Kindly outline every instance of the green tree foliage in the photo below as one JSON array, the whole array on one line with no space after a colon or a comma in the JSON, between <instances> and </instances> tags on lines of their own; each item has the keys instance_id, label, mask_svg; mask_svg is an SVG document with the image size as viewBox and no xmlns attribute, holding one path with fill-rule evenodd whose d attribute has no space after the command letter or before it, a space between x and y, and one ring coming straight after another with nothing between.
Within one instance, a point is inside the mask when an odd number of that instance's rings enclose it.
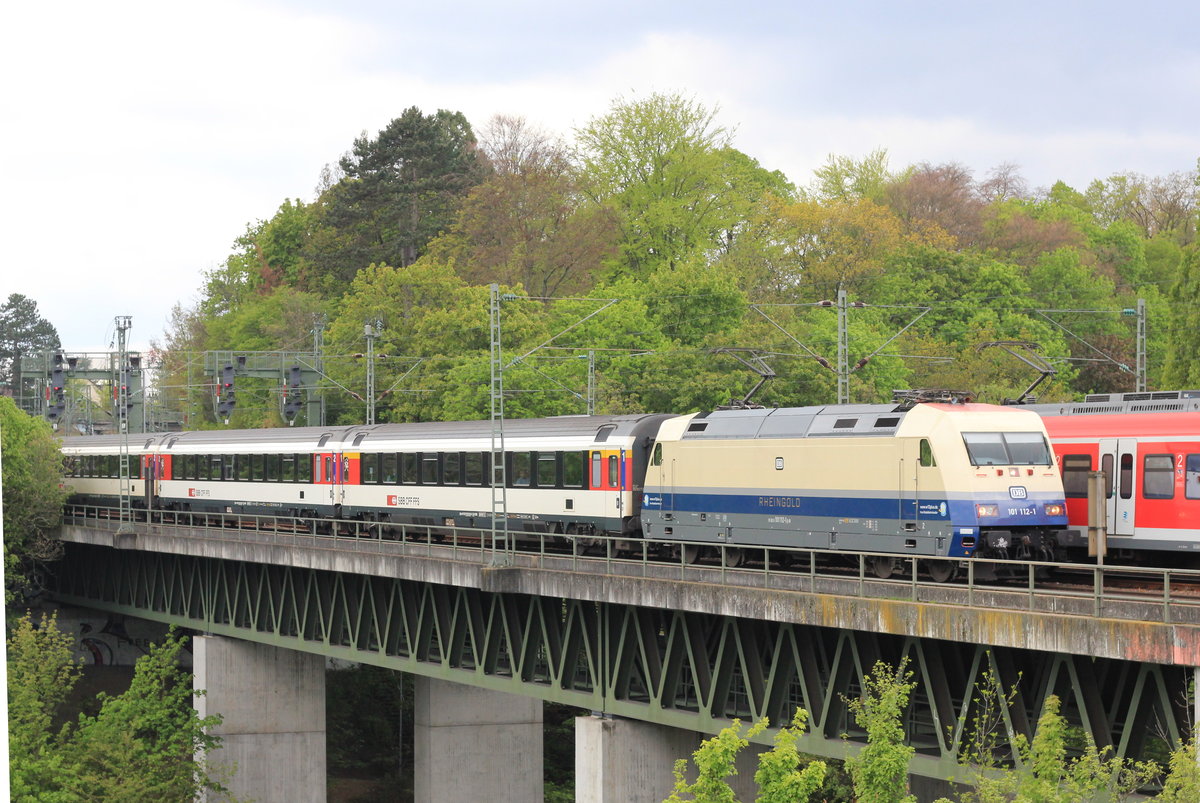
<instances>
[{"instance_id":1,"label":"green tree foliage","mask_svg":"<svg viewBox=\"0 0 1200 803\"><path fill-rule=\"evenodd\" d=\"M761 734L769 725L765 717L742 734L743 725L738 719L713 737L704 741L692 756L698 778L693 784L686 781L687 759L679 759L674 767L675 787L664 803L681 803L689 800L698 803L736 803L736 796L726 779L737 773L735 763L738 753L749 745L749 740ZM790 727L783 727L775 737L773 749L760 754L755 779L760 790L755 803L785 803L807 800L821 788L827 769L825 762L804 760L796 746L806 727L808 713L798 709Z\"/></svg>"},{"instance_id":2,"label":"green tree foliage","mask_svg":"<svg viewBox=\"0 0 1200 803\"><path fill-rule=\"evenodd\" d=\"M0 440L2 444L5 592L7 601L11 601L16 594L34 584L41 564L59 558L62 544L55 539L62 517L62 505L65 495L61 487L62 459L57 442L48 423L20 411L11 398L0 397Z\"/></svg>"},{"instance_id":3,"label":"green tree foliage","mask_svg":"<svg viewBox=\"0 0 1200 803\"><path fill-rule=\"evenodd\" d=\"M887 150L880 147L858 160L842 155L830 154L825 164L815 170L811 193L821 201L836 201L852 203L861 200L882 201L886 186L904 177L894 175L889 171Z\"/></svg>"},{"instance_id":4,"label":"green tree foliage","mask_svg":"<svg viewBox=\"0 0 1200 803\"><path fill-rule=\"evenodd\" d=\"M56 328L38 312L36 301L20 294L12 293L0 308L0 385L10 385L16 395L24 392L14 384L20 374L22 358L61 347Z\"/></svg>"},{"instance_id":5,"label":"green tree foliage","mask_svg":"<svg viewBox=\"0 0 1200 803\"><path fill-rule=\"evenodd\" d=\"M339 163L343 177L323 194L317 211L320 231L309 242L310 286L322 288L326 293L335 294L360 271L370 264L412 265L423 252L430 239L449 228L462 197L485 176L486 166L478 157L473 130L463 114L442 109L428 116L415 107L410 107L372 138L363 133Z\"/></svg>"},{"instance_id":6,"label":"green tree foliage","mask_svg":"<svg viewBox=\"0 0 1200 803\"><path fill-rule=\"evenodd\" d=\"M100 694L98 713L54 729L62 705L79 678L80 668L72 656L72 638L58 629L55 617L44 617L37 627L28 612L18 620L8 643L10 734L10 761L12 800L33 803L68 803L117 800L126 801L191 800L204 790L223 791L216 777L209 774L204 755L219 746L219 740L205 731L221 721L217 717L199 718L192 707L191 676L177 666L184 639L173 633L138 660L130 689L117 697Z\"/></svg>"},{"instance_id":7,"label":"green tree foliage","mask_svg":"<svg viewBox=\"0 0 1200 803\"><path fill-rule=\"evenodd\" d=\"M1200 249L1193 249L1187 257L1177 282L1170 292L1170 317L1166 363L1163 372L1163 384L1168 387L1187 388L1200 387L1200 340L1196 334L1200 325Z\"/></svg>"},{"instance_id":8,"label":"green tree foliage","mask_svg":"<svg viewBox=\"0 0 1200 803\"><path fill-rule=\"evenodd\" d=\"M891 667L882 661L875 664L870 674L863 678L863 695L848 702L848 706L858 725L866 731L867 744L857 755L847 760L847 768L852 778L857 803L915 803L915 797L907 794L908 764L915 750L905 743L902 718L915 685L904 661L897 667Z\"/></svg>"},{"instance_id":9,"label":"green tree foliage","mask_svg":"<svg viewBox=\"0 0 1200 803\"><path fill-rule=\"evenodd\" d=\"M729 132L715 121L716 112L683 95L655 93L643 101L616 100L607 114L595 118L576 132L583 172L583 189L592 200L613 212L621 232L620 253L612 266L612 275L644 277L661 268L670 269L697 255L724 250L734 240L740 226L753 204L767 193L788 194L793 190L781 173L766 171L753 159L731 147Z\"/></svg>"}]
</instances>

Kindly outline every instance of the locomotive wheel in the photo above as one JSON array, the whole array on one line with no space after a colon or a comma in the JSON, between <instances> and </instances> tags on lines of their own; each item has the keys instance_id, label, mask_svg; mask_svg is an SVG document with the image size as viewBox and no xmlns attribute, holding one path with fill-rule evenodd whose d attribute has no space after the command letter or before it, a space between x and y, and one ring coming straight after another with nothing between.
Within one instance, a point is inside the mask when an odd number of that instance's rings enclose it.
<instances>
[{"instance_id":1,"label":"locomotive wheel","mask_svg":"<svg viewBox=\"0 0 1200 803\"><path fill-rule=\"evenodd\" d=\"M681 547L681 557L684 564L694 564L698 563L702 549L701 545L695 544L683 544Z\"/></svg>"},{"instance_id":2,"label":"locomotive wheel","mask_svg":"<svg viewBox=\"0 0 1200 803\"><path fill-rule=\"evenodd\" d=\"M725 555L726 566L730 568L736 568L744 565L746 557L744 549L738 548L726 548Z\"/></svg>"},{"instance_id":3,"label":"locomotive wheel","mask_svg":"<svg viewBox=\"0 0 1200 803\"><path fill-rule=\"evenodd\" d=\"M932 580L939 583L945 583L954 579L957 574L957 564L952 561L932 561L926 563L926 567Z\"/></svg>"}]
</instances>

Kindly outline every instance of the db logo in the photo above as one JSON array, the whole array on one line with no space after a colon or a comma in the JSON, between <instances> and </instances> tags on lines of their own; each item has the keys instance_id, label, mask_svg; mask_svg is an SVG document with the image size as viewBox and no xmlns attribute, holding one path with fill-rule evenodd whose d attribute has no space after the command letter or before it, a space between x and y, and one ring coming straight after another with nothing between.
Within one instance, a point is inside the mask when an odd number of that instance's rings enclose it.
<instances>
[{"instance_id":1,"label":"db logo","mask_svg":"<svg viewBox=\"0 0 1200 803\"><path fill-rule=\"evenodd\" d=\"M1022 486L1011 486L1009 489L1010 497L1013 499L1027 499L1027 489Z\"/></svg>"}]
</instances>

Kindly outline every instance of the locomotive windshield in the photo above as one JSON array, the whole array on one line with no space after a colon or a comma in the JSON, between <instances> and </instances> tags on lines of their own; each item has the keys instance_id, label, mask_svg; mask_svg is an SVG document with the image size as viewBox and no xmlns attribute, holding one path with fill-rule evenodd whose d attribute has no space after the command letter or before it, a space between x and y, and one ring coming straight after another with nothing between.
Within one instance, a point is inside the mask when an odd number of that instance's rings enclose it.
<instances>
[{"instance_id":1,"label":"locomotive windshield","mask_svg":"<svg viewBox=\"0 0 1200 803\"><path fill-rule=\"evenodd\" d=\"M990 465L1051 465L1050 449L1044 436L1038 432L1018 432L990 433L979 432L962 434L972 464L977 466Z\"/></svg>"}]
</instances>

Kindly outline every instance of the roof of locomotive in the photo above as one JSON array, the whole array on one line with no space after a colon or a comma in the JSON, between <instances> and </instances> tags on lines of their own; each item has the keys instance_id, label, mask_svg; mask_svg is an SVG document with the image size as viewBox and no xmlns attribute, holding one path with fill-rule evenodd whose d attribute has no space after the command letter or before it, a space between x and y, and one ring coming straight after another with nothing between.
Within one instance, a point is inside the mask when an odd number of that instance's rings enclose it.
<instances>
[{"instance_id":1,"label":"roof of locomotive","mask_svg":"<svg viewBox=\"0 0 1200 803\"><path fill-rule=\"evenodd\" d=\"M895 437L904 419L915 414L923 416L930 411L953 415L992 415L1021 412L1024 408L972 403L962 404L922 403L911 407L891 404L826 405L791 408L770 408L735 410L723 410L698 414L691 418L682 434L682 440L703 439L749 439L835 437Z\"/></svg>"}]
</instances>

